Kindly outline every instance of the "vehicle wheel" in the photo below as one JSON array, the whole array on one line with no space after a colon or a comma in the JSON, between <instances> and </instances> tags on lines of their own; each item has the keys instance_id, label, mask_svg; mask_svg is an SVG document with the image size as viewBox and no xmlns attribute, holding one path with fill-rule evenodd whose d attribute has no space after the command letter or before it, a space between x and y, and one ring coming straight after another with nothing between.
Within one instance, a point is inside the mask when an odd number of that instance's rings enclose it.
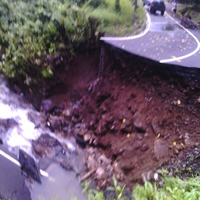
<instances>
[{"instance_id":1,"label":"vehicle wheel","mask_svg":"<svg viewBox=\"0 0 200 200\"><path fill-rule=\"evenodd\" d=\"M150 9L150 13L154 13L153 9L151 7Z\"/></svg>"},{"instance_id":2,"label":"vehicle wheel","mask_svg":"<svg viewBox=\"0 0 200 200\"><path fill-rule=\"evenodd\" d=\"M164 11L162 11L161 13L162 17L164 15Z\"/></svg>"}]
</instances>

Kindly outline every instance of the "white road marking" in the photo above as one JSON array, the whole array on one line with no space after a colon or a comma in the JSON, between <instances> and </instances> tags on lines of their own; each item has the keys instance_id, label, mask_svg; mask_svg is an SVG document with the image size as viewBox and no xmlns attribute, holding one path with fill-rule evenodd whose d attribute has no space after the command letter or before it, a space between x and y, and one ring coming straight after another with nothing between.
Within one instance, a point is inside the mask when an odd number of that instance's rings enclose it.
<instances>
[{"instance_id":1,"label":"white road marking","mask_svg":"<svg viewBox=\"0 0 200 200\"><path fill-rule=\"evenodd\" d=\"M151 24L151 22L149 14L146 12L147 20L147 26L145 30L143 30L145 31L137 35L125 37L102 37L99 39L105 41L109 40L112 41L117 40L121 40L119 41L124 40L130 40L139 38L143 36L149 31Z\"/></svg>"},{"instance_id":2,"label":"white road marking","mask_svg":"<svg viewBox=\"0 0 200 200\"><path fill-rule=\"evenodd\" d=\"M200 41L187 29L180 24L173 18L168 14L166 13L168 17L172 20L179 26L183 29L194 38L197 43L197 48L192 52L183 56L178 57L170 59L166 59L158 61L161 63L166 63L170 62L177 61L187 58L193 55L198 52L198 51L200 48Z\"/></svg>"},{"instance_id":3,"label":"white road marking","mask_svg":"<svg viewBox=\"0 0 200 200\"><path fill-rule=\"evenodd\" d=\"M183 59L187 58L193 55L199 51L200 47L200 42L190 31L180 24L166 12L164 13L166 13L165 17L166 19L166 15L172 20L179 26L184 30L190 35L193 37L197 44L197 45L196 49L192 52L183 56L171 58L169 59L165 59L158 61L161 63L166 63L175 61L179 61ZM118 40L120 41L127 40L131 40L139 38L144 36L149 30L151 25L151 21L150 17L148 13L146 13L147 19L147 26L144 32L143 32L139 34L134 36L124 37L101 37L100 40L107 41L114 41Z\"/></svg>"},{"instance_id":4,"label":"white road marking","mask_svg":"<svg viewBox=\"0 0 200 200\"><path fill-rule=\"evenodd\" d=\"M20 167L22 166L20 164L19 161L16 160L12 157L1 150L0 151L0 155L1 155L9 160ZM40 173L42 176L49 177L48 173L40 169Z\"/></svg>"}]
</instances>

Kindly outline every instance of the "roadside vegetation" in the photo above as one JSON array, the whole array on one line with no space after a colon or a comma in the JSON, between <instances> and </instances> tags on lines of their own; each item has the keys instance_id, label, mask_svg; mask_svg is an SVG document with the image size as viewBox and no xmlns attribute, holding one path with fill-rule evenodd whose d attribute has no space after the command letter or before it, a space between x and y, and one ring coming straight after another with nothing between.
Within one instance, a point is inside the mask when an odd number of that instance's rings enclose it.
<instances>
[{"instance_id":1,"label":"roadside vegetation","mask_svg":"<svg viewBox=\"0 0 200 200\"><path fill-rule=\"evenodd\" d=\"M185 0L179 0L179 4L180 3L177 10L177 14L181 17L183 16L187 16L191 17L192 21L194 21L196 23L200 23L200 4L199 0L189 0L191 1Z\"/></svg>"},{"instance_id":2,"label":"roadside vegetation","mask_svg":"<svg viewBox=\"0 0 200 200\"><path fill-rule=\"evenodd\" d=\"M60 56L61 61L63 59L62 55L70 61L70 60L78 50L84 52L95 48L97 44L99 33L109 32L112 34L127 34L139 29L144 28L143 22L145 17L145 13L142 6L135 11L131 0L122 0L119 2L120 10L116 10L115 0L31 0L12 0L14 1L0 0L0 70L6 77L15 78L23 81L27 85L34 83L38 83L42 77L47 78L53 77L53 67L51 63L55 55Z\"/></svg>"},{"instance_id":3,"label":"roadside vegetation","mask_svg":"<svg viewBox=\"0 0 200 200\"><path fill-rule=\"evenodd\" d=\"M140 200L195 200L200 199L200 179L198 176L193 178L181 179L177 176L178 177L171 177L169 176L169 172L163 169L162 170L158 170L158 172L162 177L160 178L162 179L157 182L151 182L147 181L142 185L136 184L132 192L133 193L128 194L125 190L125 186L122 187L118 185L118 184L115 178L113 178L113 186L106 189L108 190L105 191L114 191L114 198L111 199L114 200L125 200L129 199ZM99 191L92 189L87 189L89 188L89 184L88 182L84 184L85 188L82 190L85 192L87 191L88 196L88 200L108 200L105 196L103 191Z\"/></svg>"},{"instance_id":4,"label":"roadside vegetation","mask_svg":"<svg viewBox=\"0 0 200 200\"><path fill-rule=\"evenodd\" d=\"M121 35L121 36L133 34L137 33L137 31L140 31L145 28L144 18L145 19L146 18L145 11L144 7L142 5L142 1L138 1L139 5L137 9L133 6L134 2L135 1L120 0L120 11L116 12L115 1L116 0L105 0L96 8L87 5L86 3L83 7L86 13L86 17L91 17L97 20L99 24L98 29L98 31L108 33L112 35Z\"/></svg>"}]
</instances>

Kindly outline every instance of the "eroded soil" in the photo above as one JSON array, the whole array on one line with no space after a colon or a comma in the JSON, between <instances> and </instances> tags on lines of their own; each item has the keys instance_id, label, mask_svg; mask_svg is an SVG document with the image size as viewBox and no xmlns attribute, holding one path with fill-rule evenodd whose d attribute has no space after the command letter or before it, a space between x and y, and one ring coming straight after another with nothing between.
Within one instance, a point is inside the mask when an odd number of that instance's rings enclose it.
<instances>
[{"instance_id":1,"label":"eroded soil","mask_svg":"<svg viewBox=\"0 0 200 200\"><path fill-rule=\"evenodd\" d=\"M116 50L110 51L110 47L104 47L104 54L99 58L99 52L84 56L78 56L68 69L67 66L59 75L59 83L47 91L47 97L48 101L43 101L43 107L48 104L45 109L52 131L65 137L74 137L78 143L84 147L88 153L86 160L87 171L85 172L86 176L81 178L86 178L94 180L98 188L108 186L114 174L119 181L131 186L136 182L141 182L146 172L153 171L169 161L177 159L185 155L199 145L200 139L200 100L199 71L192 69L184 69L174 66L168 66L154 63L140 58L134 57L122 52Z\"/></svg>"}]
</instances>

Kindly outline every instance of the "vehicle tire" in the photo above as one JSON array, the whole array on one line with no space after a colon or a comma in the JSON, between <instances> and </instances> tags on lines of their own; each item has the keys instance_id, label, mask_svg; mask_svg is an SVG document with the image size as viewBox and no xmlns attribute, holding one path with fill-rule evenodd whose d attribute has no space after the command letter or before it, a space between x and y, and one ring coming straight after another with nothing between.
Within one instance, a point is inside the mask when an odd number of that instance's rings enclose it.
<instances>
[{"instance_id":1,"label":"vehicle tire","mask_svg":"<svg viewBox=\"0 0 200 200\"><path fill-rule=\"evenodd\" d=\"M164 11L161 11L161 15L163 16L164 15Z\"/></svg>"}]
</instances>

